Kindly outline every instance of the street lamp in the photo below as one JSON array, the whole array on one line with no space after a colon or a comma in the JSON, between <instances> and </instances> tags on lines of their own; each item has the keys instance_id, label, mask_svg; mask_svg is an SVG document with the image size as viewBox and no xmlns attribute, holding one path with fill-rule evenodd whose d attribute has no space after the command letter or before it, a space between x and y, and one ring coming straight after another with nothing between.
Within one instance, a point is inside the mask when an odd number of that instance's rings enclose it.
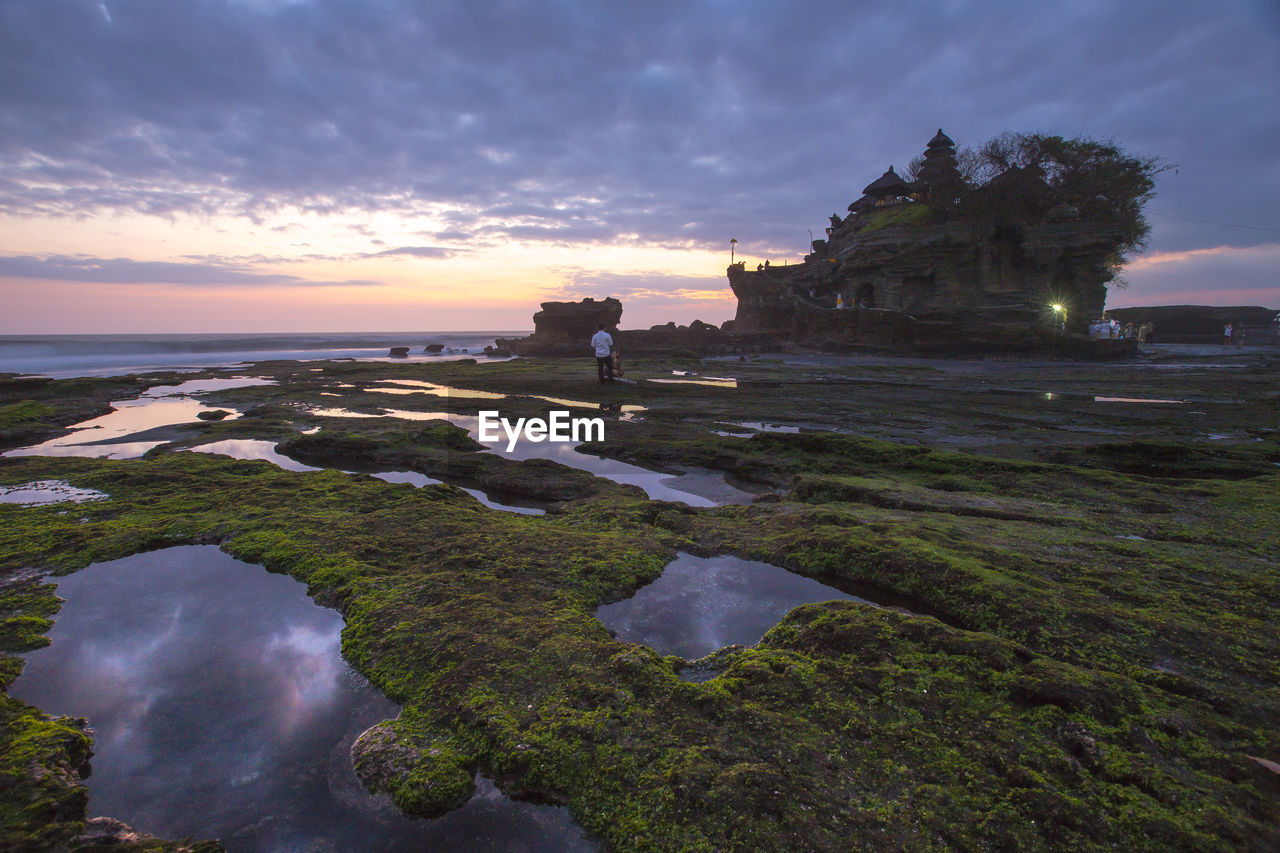
<instances>
[{"instance_id":1,"label":"street lamp","mask_svg":"<svg viewBox=\"0 0 1280 853\"><path fill-rule=\"evenodd\" d=\"M1050 307L1053 312L1059 317L1060 325L1060 331L1065 332L1065 326L1067 318L1067 309L1063 304L1057 303L1053 303Z\"/></svg>"},{"instance_id":2,"label":"street lamp","mask_svg":"<svg viewBox=\"0 0 1280 853\"><path fill-rule=\"evenodd\" d=\"M736 245L738 242L735 238L731 238L729 242L731 246L731 266L734 262Z\"/></svg>"}]
</instances>

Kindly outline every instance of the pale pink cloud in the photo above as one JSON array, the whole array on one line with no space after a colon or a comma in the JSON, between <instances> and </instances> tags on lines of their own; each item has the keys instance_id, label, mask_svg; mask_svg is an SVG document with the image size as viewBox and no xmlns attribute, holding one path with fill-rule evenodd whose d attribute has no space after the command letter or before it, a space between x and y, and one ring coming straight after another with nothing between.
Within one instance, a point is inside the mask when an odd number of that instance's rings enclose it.
<instances>
[{"instance_id":1,"label":"pale pink cloud","mask_svg":"<svg viewBox=\"0 0 1280 853\"><path fill-rule=\"evenodd\" d=\"M1280 243L1267 243L1245 247L1221 246L1173 252L1157 252L1137 258L1126 267L1124 274L1129 286L1113 290L1108 299L1109 307L1124 307L1175 304L1280 306Z\"/></svg>"}]
</instances>

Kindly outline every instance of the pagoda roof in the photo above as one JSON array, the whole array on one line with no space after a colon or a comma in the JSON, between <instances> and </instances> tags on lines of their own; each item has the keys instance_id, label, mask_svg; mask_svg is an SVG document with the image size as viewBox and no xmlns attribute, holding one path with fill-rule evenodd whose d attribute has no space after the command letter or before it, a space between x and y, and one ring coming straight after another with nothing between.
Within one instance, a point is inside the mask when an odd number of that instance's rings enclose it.
<instances>
[{"instance_id":1,"label":"pagoda roof","mask_svg":"<svg viewBox=\"0 0 1280 853\"><path fill-rule=\"evenodd\" d=\"M954 147L954 141L944 134L941 128L939 128L936 135L927 143L927 148L933 149L939 147Z\"/></svg>"},{"instance_id":2,"label":"pagoda roof","mask_svg":"<svg viewBox=\"0 0 1280 853\"><path fill-rule=\"evenodd\" d=\"M911 191L911 186L896 173L891 165L887 171L880 177L865 187L863 191L864 194L879 197L894 195L908 195Z\"/></svg>"}]
</instances>

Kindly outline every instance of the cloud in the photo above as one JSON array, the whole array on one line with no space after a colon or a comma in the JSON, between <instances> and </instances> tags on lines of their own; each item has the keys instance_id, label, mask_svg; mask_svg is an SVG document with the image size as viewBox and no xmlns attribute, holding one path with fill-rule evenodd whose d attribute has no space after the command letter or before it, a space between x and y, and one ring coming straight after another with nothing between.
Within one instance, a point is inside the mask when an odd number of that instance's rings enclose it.
<instances>
[{"instance_id":1,"label":"cloud","mask_svg":"<svg viewBox=\"0 0 1280 853\"><path fill-rule=\"evenodd\" d=\"M204 287L213 286L248 287L379 287L381 282L366 280L321 281L290 275L256 272L244 264L211 260L187 262L167 262L137 261L126 258L105 259L83 256L56 255L42 258L31 256L14 256L0 257L0 278L12 278L129 285L144 284L161 284Z\"/></svg>"},{"instance_id":2,"label":"cloud","mask_svg":"<svg viewBox=\"0 0 1280 853\"><path fill-rule=\"evenodd\" d=\"M1127 267L1124 276L1129 285L1109 296L1108 304L1118 307L1176 303L1223 305L1253 304L1280 308L1280 242L1248 247L1221 246L1188 251L1157 253L1142 257Z\"/></svg>"},{"instance_id":3,"label":"cloud","mask_svg":"<svg viewBox=\"0 0 1280 853\"><path fill-rule=\"evenodd\" d=\"M368 258L373 257L396 256L400 255L431 259L447 259L458 255L458 250L439 247L417 246L405 246L361 255L360 257Z\"/></svg>"},{"instance_id":4,"label":"cloud","mask_svg":"<svg viewBox=\"0 0 1280 853\"><path fill-rule=\"evenodd\" d=\"M286 208L323 215L354 210L437 217L455 239L719 247L732 235L774 257L806 252L810 227L816 232L890 162L904 166L941 125L963 145L974 145L1009 128L1113 137L1132 151L1164 154L1183 168L1160 179L1160 208L1174 215L1232 222L1263 222L1280 192L1280 168L1267 142L1280 136L1280 113L1272 108L1280 77L1274 4L1234 0L1212 7L1196 2L1009 6L988 0L910 1L890 7L823 0L796 5L767 2L527 3L411 2L407 0L165 3L113 0L109 4L8 0L0 11L0 214L80 216L106 211L229 214L259 219ZM1205 231L1193 223L1159 220L1152 247L1163 250L1202 248ZM1229 242L1247 246L1263 238L1240 234Z\"/></svg>"},{"instance_id":5,"label":"cloud","mask_svg":"<svg viewBox=\"0 0 1280 853\"><path fill-rule=\"evenodd\" d=\"M550 299L575 301L588 296L599 298L610 296L621 298L624 302L681 303L693 301L734 302L735 298L723 276L697 276L675 275L660 271L628 273L616 273L573 267L567 267L553 271L564 278L564 285L547 289L546 298Z\"/></svg>"}]
</instances>

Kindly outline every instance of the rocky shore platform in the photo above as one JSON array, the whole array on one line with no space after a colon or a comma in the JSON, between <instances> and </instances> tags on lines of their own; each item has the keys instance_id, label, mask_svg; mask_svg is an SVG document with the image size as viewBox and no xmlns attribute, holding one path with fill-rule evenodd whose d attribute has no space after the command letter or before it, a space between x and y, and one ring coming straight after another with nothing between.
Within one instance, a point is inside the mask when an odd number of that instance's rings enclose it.
<instances>
[{"instance_id":1,"label":"rocky shore platform","mask_svg":"<svg viewBox=\"0 0 1280 853\"><path fill-rule=\"evenodd\" d=\"M342 613L344 657L404 710L356 755L367 781L412 814L436 815L463 800L477 771L511 794L566 805L603 851L750 850L1273 850L1280 846L1280 530L1280 354L1265 348L1194 350L1156 345L1107 363L744 354L629 358L626 384L598 385L590 354L500 362L268 362L236 370L275 383L210 391L202 401L243 416L186 424L142 459L0 457L0 487L54 480L109 497L76 505L0 506L0 686L8 688L58 616L57 573L169 545L205 543L305 582L315 601ZM752 646L728 646L699 664L612 637L594 613L655 580L678 553L761 560L893 608L845 600L797 606ZM95 744L94 724L0 694L0 850L104 850L85 781ZM483 408L528 418L564 408L605 419L605 435L572 451L629 462L663 476L712 470L756 496L747 505L702 507L649 499L643 491L546 459L511 459L482 451L463 426ZM31 382L0 377L0 452L41 442L127 398L213 372ZM391 469L513 486L547 510L540 517L492 510L455 485L399 485L352 471ZM234 438L269 442L320 471L182 450ZM139 825L111 833L111 850L218 850L218 842L157 842Z\"/></svg>"}]
</instances>

